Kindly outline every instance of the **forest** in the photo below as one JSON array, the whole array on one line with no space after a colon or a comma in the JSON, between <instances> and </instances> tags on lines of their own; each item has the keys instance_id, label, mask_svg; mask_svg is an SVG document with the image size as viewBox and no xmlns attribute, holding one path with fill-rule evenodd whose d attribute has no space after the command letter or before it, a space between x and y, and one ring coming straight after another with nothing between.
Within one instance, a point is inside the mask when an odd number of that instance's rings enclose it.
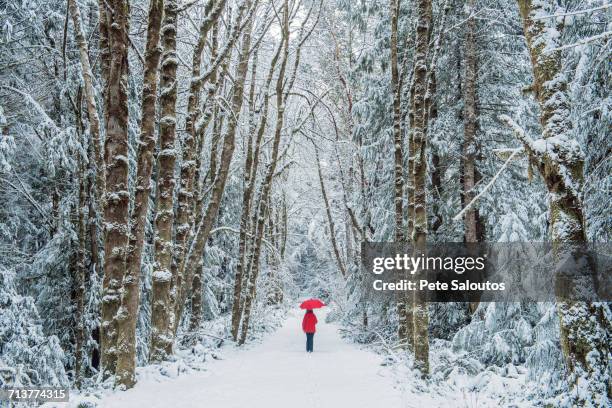
<instances>
[{"instance_id":1,"label":"forest","mask_svg":"<svg viewBox=\"0 0 612 408\"><path fill-rule=\"evenodd\" d=\"M553 302L434 302L402 296L383 302L370 300L360 264L363 242L464 243L550 242L558 255L587 242L608 244L612 233L612 10L607 0L0 0L0 386L66 387L80 408L95 407L105 393L127 394L149 375L206 370L221 348L247 349L275 331L304 296L318 297L329 303L325 321L338 325L343 340L380 355L409 407L410 394L432 399L415 406L609 407L612 403L612 313L609 302L572 301L561 295ZM476 400L443 403L442 395L476 396ZM508 379L515 388L498 385Z\"/></svg>"}]
</instances>

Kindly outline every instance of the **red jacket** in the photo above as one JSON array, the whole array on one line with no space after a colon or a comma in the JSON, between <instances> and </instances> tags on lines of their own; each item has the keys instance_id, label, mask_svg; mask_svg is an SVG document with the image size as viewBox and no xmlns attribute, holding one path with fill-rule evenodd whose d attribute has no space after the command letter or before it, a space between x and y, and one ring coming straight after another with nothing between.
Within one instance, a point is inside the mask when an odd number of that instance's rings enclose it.
<instances>
[{"instance_id":1,"label":"red jacket","mask_svg":"<svg viewBox=\"0 0 612 408\"><path fill-rule=\"evenodd\" d=\"M306 313L304 316L302 324L303 331L306 333L315 333L316 331L316 327L315 327L318 321L316 315L313 313Z\"/></svg>"}]
</instances>

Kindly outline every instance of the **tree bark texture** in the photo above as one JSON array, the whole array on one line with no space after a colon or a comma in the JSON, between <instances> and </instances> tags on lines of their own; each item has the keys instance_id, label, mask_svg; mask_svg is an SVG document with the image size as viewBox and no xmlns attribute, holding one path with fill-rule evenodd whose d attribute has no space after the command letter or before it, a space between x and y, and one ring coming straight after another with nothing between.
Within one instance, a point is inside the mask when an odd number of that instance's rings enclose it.
<instances>
[{"instance_id":1,"label":"tree bark texture","mask_svg":"<svg viewBox=\"0 0 612 408\"><path fill-rule=\"evenodd\" d=\"M254 139L254 150L247 154L245 165L245 187L243 191L242 204L242 211L240 223L239 246L239 255L236 272L234 287L234 294L232 308L232 336L236 342L238 339L238 333L242 315L242 307L243 301L242 297L243 289L245 265L249 258L250 241L247 235L252 223L250 222L251 212L251 203L253 198L256 176L258 171L261 145L267 124L267 118L269 109L270 91L270 87L273 77L274 71L280 55L283 46L282 41L274 55L268 72L264 89L263 102L263 107L261 108L260 119L257 129L257 133Z\"/></svg>"},{"instance_id":2,"label":"tree bark texture","mask_svg":"<svg viewBox=\"0 0 612 408\"><path fill-rule=\"evenodd\" d=\"M239 344L243 344L246 340L251 312L252 306L256 296L256 283L259 271L259 262L261 250L261 245L266 217L269 216L268 199L272 186L272 181L276 168L284 118L285 100L285 92L289 92L291 85L291 80L284 92L283 87L283 82L285 75L289 51L289 12L287 0L285 1L283 10L282 41L283 45L281 62L276 84L276 105L277 109L275 129L270 162L267 167L264 179L262 183L259 207L257 211L257 218L255 236L251 266L251 272L247 282L246 291ZM296 53L296 58L299 58L299 53Z\"/></svg>"},{"instance_id":3,"label":"tree bark texture","mask_svg":"<svg viewBox=\"0 0 612 408\"><path fill-rule=\"evenodd\" d=\"M463 181L463 194L462 201L464 206L471 202L475 195L474 189L478 176L476 165L477 150L476 135L478 128L477 97L478 66L476 44L476 19L473 15L473 0L471 0L469 11L472 16L468 18L466 25L467 29L465 43L465 74L464 97L464 118L463 167L462 173ZM479 241L478 229L479 215L477 207L473 206L464 214L464 241L470 243Z\"/></svg>"},{"instance_id":4,"label":"tree bark texture","mask_svg":"<svg viewBox=\"0 0 612 408\"><path fill-rule=\"evenodd\" d=\"M104 271L101 316L102 321L101 334L102 366L103 376L115 374L117 353L117 326L116 317L120 304L121 289L125 268L125 252L128 241L128 205L129 201L128 182L128 101L127 96L129 29L129 9L127 0L114 0L107 2L111 9L104 12L109 24L105 26L108 33L108 49L102 52L103 77L108 69L105 96L105 125L106 135L105 144L106 188L104 218L105 241L104 248ZM108 61L103 60L107 57Z\"/></svg>"},{"instance_id":5,"label":"tree bark texture","mask_svg":"<svg viewBox=\"0 0 612 408\"><path fill-rule=\"evenodd\" d=\"M156 122L156 107L159 63L161 54L160 39L160 32L163 13L163 0L152 0L149 4L146 47L141 107L141 126L137 157L136 184L133 210L130 219L130 235L126 258L126 274L123 281L123 291L121 301L121 310L118 321L118 354L116 384L125 388L131 388L135 383L136 347L136 328L140 297L140 277L142 256L149 205L150 189L154 157L153 156L157 141L155 132Z\"/></svg>"},{"instance_id":6,"label":"tree bark texture","mask_svg":"<svg viewBox=\"0 0 612 408\"><path fill-rule=\"evenodd\" d=\"M76 0L69 0L68 5L74 28L76 41L79 48L79 54L83 79L86 104L89 126L89 130L93 152L94 160L93 160L96 184L96 190L98 200L104 193L105 189L104 166L104 157L101 153L100 145L101 137L100 123L93 80L93 73L89 58L89 47L82 26L80 11Z\"/></svg>"},{"instance_id":7,"label":"tree bark texture","mask_svg":"<svg viewBox=\"0 0 612 408\"><path fill-rule=\"evenodd\" d=\"M252 9L248 17L249 21L243 35L243 42L240 57L241 59L236 69L232 100L232 106L233 114L229 116L228 124L222 148L218 172L213 184L210 199L204 215L198 226L195 234L191 252L185 257L179 271L183 278L178 298L176 322L179 322L184 308L184 303L191 290L195 269L201 268L204 249L214 222L217 217L235 147L235 139L240 113L242 109L244 86L248 69L250 41L252 18ZM239 6L237 21L241 21L245 9L251 6L250 0L246 0Z\"/></svg>"},{"instance_id":8,"label":"tree bark texture","mask_svg":"<svg viewBox=\"0 0 612 408\"><path fill-rule=\"evenodd\" d=\"M200 93L204 82L198 79L200 75L203 51L207 41L209 32L213 29L225 6L226 0L220 0L215 4L214 0L209 0L205 7L205 16L200 26L198 39L193 53L192 64L192 79L190 83L186 120L185 124L186 130L182 146L182 158L180 174L180 184L178 194L178 202L176 216L176 232L174 254L174 261L172 265L173 282L174 290L173 307L176 311L176 305L184 278L179 269L186 251L186 247L194 221L194 215L192 211L195 201L194 189L196 168L196 152L202 132L198 132L197 125L200 118ZM211 79L212 85L209 89L208 98L214 97L216 89L216 68ZM176 320L174 324L180 324Z\"/></svg>"},{"instance_id":9,"label":"tree bark texture","mask_svg":"<svg viewBox=\"0 0 612 408\"><path fill-rule=\"evenodd\" d=\"M414 180L414 230L412 234L412 241L416 251L425 251L427 236L427 214L426 191L427 163L427 142L428 112L426 100L426 95L428 87L428 68L427 61L432 23L432 9L430 0L417 0L417 21L415 47L415 63L413 77L413 94L411 110L411 126L412 140L414 144L411 154L414 158L413 176ZM415 364L424 377L429 374L429 337L428 330L429 322L428 307L425 299L417 295L414 299L413 311Z\"/></svg>"},{"instance_id":10,"label":"tree bark texture","mask_svg":"<svg viewBox=\"0 0 612 408\"><path fill-rule=\"evenodd\" d=\"M332 216L331 209L324 183L324 182L319 155L317 148L314 146L317 165L318 176L322 197L326 212L328 224L330 231L330 240L332 244L332 248L338 268L343 278L346 279L347 275L346 269L342 260L336 237L335 227Z\"/></svg>"},{"instance_id":11,"label":"tree bark texture","mask_svg":"<svg viewBox=\"0 0 612 408\"><path fill-rule=\"evenodd\" d=\"M160 149L157 159L158 173L156 217L155 222L155 262L152 277L151 310L151 338L150 361L155 362L163 361L172 353L174 314L171 297L173 246L174 200L176 147L176 114L177 80L176 72L178 63L176 51L177 12L178 6L176 0L166 0L164 8L164 17L162 25L162 40L163 50L161 63L160 94L161 115L160 122Z\"/></svg>"},{"instance_id":12,"label":"tree bark texture","mask_svg":"<svg viewBox=\"0 0 612 408\"><path fill-rule=\"evenodd\" d=\"M584 182L584 155L578 143L572 136L567 78L562 70L562 57L555 34L563 27L548 27L557 20L535 19L540 16L551 14L545 3L528 0L518 0L519 8L523 23L523 28L529 51L534 79L533 87L540 109L540 121L545 148L535 144L528 135L515 127L516 136L523 144L531 162L540 172L549 193L550 226L552 239L558 258L569 256L580 256L581 247L587 240L581 195ZM609 322L606 316L606 304L577 301L556 285L560 326L560 342L568 373L570 386L574 389L572 405L581 406L589 404L604 406L612 394L610 383L610 355ZM587 292L596 289L592 286L584 288Z\"/></svg>"}]
</instances>

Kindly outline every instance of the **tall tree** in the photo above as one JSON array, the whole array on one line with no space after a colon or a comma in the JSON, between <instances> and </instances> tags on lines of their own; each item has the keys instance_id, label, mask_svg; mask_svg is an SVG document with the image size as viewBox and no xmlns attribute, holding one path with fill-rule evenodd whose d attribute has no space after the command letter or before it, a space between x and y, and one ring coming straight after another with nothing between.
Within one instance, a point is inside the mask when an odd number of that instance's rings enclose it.
<instances>
[{"instance_id":1,"label":"tall tree","mask_svg":"<svg viewBox=\"0 0 612 408\"><path fill-rule=\"evenodd\" d=\"M276 167L284 117L284 100L285 94L283 88L289 50L289 5L287 0L285 0L283 4L281 29L282 35L281 43L282 43L281 61L275 89L276 93L276 105L277 111L275 129L270 162L266 169L265 177L262 183L260 197L259 205L256 211L257 217L253 225L255 232L253 252L250 267L251 271L247 281L244 306L243 311L241 332L239 340L239 344L244 344L248 330L250 314L256 291L256 282L259 270L259 260L265 222L266 218L269 214L268 204L269 202L268 198L272 185L272 180ZM299 61L299 54L296 55Z\"/></svg>"},{"instance_id":2,"label":"tall tree","mask_svg":"<svg viewBox=\"0 0 612 408\"><path fill-rule=\"evenodd\" d=\"M104 272L101 316L102 320L101 335L102 367L105 377L115 373L117 357L117 324L116 317L121 301L121 293L124 274L125 252L128 242L128 206L129 202L128 181L128 107L127 80L129 72L128 59L129 33L129 8L127 0L101 1L105 19L101 17L101 39L103 76L108 75L105 87L105 126L106 136L105 143L106 189L104 215L105 242L104 247Z\"/></svg>"},{"instance_id":3,"label":"tall tree","mask_svg":"<svg viewBox=\"0 0 612 408\"><path fill-rule=\"evenodd\" d=\"M178 63L176 47L176 40L178 9L177 0L165 0L162 35L163 54L162 52L160 86L161 90L160 101L161 114L160 123L160 150L157 157L158 167L157 203L155 225L155 263L152 277L151 322L152 327L151 338L150 360L156 362L165 360L172 353L173 339L173 324L174 314L172 306L171 294L173 246L174 201L176 147L176 129L177 67Z\"/></svg>"},{"instance_id":4,"label":"tall tree","mask_svg":"<svg viewBox=\"0 0 612 408\"><path fill-rule=\"evenodd\" d=\"M568 257L579 259L589 255L584 253L587 237L584 218L584 210L580 195L584 184L584 156L579 145L572 135L567 77L562 68L562 55L557 39L562 26L552 26L558 20L541 18L553 13L545 3L528 0L519 0L518 4L531 61L534 80L533 89L540 108L539 116L544 144L539 144L528 135L507 115L500 118L510 126L528 154L530 162L537 168L543 179L549 194L550 231L557 258L563 260ZM580 293L595 293L594 283L582 281L580 287L566 287L556 285L557 304L560 326L560 342L572 389L571 404L578 406L605 406L610 396L610 355L609 322L605 303L593 303L581 300ZM588 268L593 263L587 262Z\"/></svg>"},{"instance_id":5,"label":"tall tree","mask_svg":"<svg viewBox=\"0 0 612 408\"><path fill-rule=\"evenodd\" d=\"M339 270L343 278L347 278L347 272L341 257L336 236L336 228L333 219L327 192L326 192L319 154L317 146L314 146L318 178L321 191L321 194L325 208L328 224L333 253Z\"/></svg>"},{"instance_id":6,"label":"tall tree","mask_svg":"<svg viewBox=\"0 0 612 408\"><path fill-rule=\"evenodd\" d=\"M414 179L414 229L412 233L412 240L414 247L418 252L426 250L427 234L427 209L426 194L428 109L426 101L426 95L428 88L428 70L427 57L430 47L430 39L432 24L432 11L431 0L417 0L417 18L415 48L415 57L412 89L411 122L411 141L414 145L411 154L414 159L413 175ZM429 371L429 319L427 301L420 295L415 295L413 309L414 349L415 363L423 375L427 375Z\"/></svg>"},{"instance_id":7,"label":"tall tree","mask_svg":"<svg viewBox=\"0 0 612 408\"><path fill-rule=\"evenodd\" d=\"M151 180L154 158L153 154L157 143L155 130L156 124L156 108L159 65L161 53L160 40L160 31L164 7L164 0L151 0L149 4L146 45L145 46L145 59L141 104L141 125L137 156L136 184L133 208L130 219L130 236L126 259L126 266L118 325L118 357L116 375L116 380L118 385L129 388L135 384L136 345L136 325L138 317L140 286L140 275L149 203Z\"/></svg>"},{"instance_id":8,"label":"tall tree","mask_svg":"<svg viewBox=\"0 0 612 408\"><path fill-rule=\"evenodd\" d=\"M239 329L242 313L244 272L247 267L246 263L250 258L249 253L251 248L247 244L249 231L251 230L251 222L250 224L252 201L255 193L254 189L259 165L261 147L267 124L270 98L270 87L275 69L284 43L281 41L271 61L265 84L263 88L263 106L260 110L259 122L252 143L249 142L245 164L245 187L243 191L240 225L238 256L234 286L234 294L232 306L232 328L231 330L234 340L238 340Z\"/></svg>"},{"instance_id":9,"label":"tall tree","mask_svg":"<svg viewBox=\"0 0 612 408\"><path fill-rule=\"evenodd\" d=\"M185 126L186 130L184 139L182 143L182 162L180 174L180 183L177 200L175 245L174 252L174 260L172 264L173 286L173 308L176 312L184 277L179 269L185 255L187 243L194 223L194 215L192 211L195 203L197 194L194 190L196 181L195 177L199 153L197 146L201 145L201 139L205 128L208 124L212 115L207 110L201 123L200 97L202 87L210 80L206 103L207 106L212 103L217 86L217 71L219 63L216 46L212 50L210 64L207 81L202 77L201 72L202 58L209 32L215 28L226 4L226 0L208 0L204 10L205 15L199 29L198 40L194 49L192 59L192 70ZM216 44L218 32L213 32L212 42ZM231 45L225 49L226 54L231 49ZM233 44L233 40L229 37L228 44ZM179 324L178 320L174 322L175 326ZM222 52L221 59L226 57ZM236 36L235 32L230 36ZM196 216L200 215L196 212Z\"/></svg>"},{"instance_id":10,"label":"tall tree","mask_svg":"<svg viewBox=\"0 0 612 408\"><path fill-rule=\"evenodd\" d=\"M285 117L287 100L292 90L300 63L302 47L312 33L317 24L320 14L320 9L311 28L306 31L306 25L310 19L315 3L312 4L305 16L300 27L291 74L285 79L289 55L290 29L290 13L288 1L284 1L281 28L282 32L281 47L281 60L275 88L277 110L274 133L269 162L261 186L258 209L254 213L252 224L254 230L253 247L250 261L249 274L245 291L245 297L242 320L242 325L238 344L244 344L247 337L252 307L256 298L257 289L256 285L260 269L260 263L261 249L266 219L271 215L269 206L273 180L276 174L276 168L279 157L279 150Z\"/></svg>"},{"instance_id":11,"label":"tall tree","mask_svg":"<svg viewBox=\"0 0 612 408\"><path fill-rule=\"evenodd\" d=\"M405 236L403 226L404 222L403 205L403 193L404 189L403 168L403 142L401 124L401 87L398 60L398 24L400 5L400 0L390 0L390 27L391 31L390 42L390 57L391 87L393 102L393 130L394 152L394 196L395 218L395 241L403 241Z\"/></svg>"},{"instance_id":12,"label":"tall tree","mask_svg":"<svg viewBox=\"0 0 612 408\"><path fill-rule=\"evenodd\" d=\"M203 194L200 193L201 187L202 150L204 144L203 135L205 129L197 130L194 125L194 134L192 137L200 136L197 141L195 167L195 173L193 179L192 194L191 201L193 201L193 215L191 218L188 231L191 232L196 219L201 210L203 198ZM202 277L202 269L197 269L194 274L193 285L193 289L191 299L192 312L190 324L190 328L194 330L198 327L201 322L202 316L202 302L203 298ZM205 123L200 126L207 127L212 118L213 107L215 94L218 86L217 79L217 74L215 71L211 76L211 83L207 93L204 111L204 119ZM210 61L214 62L218 53L218 24L215 24L212 30L210 45ZM183 279L177 279L175 287L179 288ZM182 248L176 258L179 259L185 254ZM181 169L181 189L183 189L183 169ZM172 266L178 268L178 262L174 262ZM199 118L200 113L195 112L194 115ZM196 73L195 64L192 72ZM199 76L199 67L196 74ZM178 231L181 227L177 227L177 235ZM175 241L179 241L178 235Z\"/></svg>"},{"instance_id":13,"label":"tall tree","mask_svg":"<svg viewBox=\"0 0 612 408\"><path fill-rule=\"evenodd\" d=\"M178 207L181 224L177 234L177 243L181 239L186 239L190 235L192 239L190 248L196 248L200 251L199 266L189 269L185 268L192 253L186 250L185 245L178 245L175 254L177 268L175 273L174 292L174 312L177 317L173 330L176 334L185 304L185 300L190 296L193 283L193 276L201 270L203 253L206 242L199 241L205 238L198 233L203 232L199 227L202 221L201 207L203 200L203 192L191 192L183 196L186 202ZM208 87L207 98L203 115L200 121L199 130L196 126L195 132L198 140L213 116L214 111L220 111L213 98L219 86L225 79L231 51L235 43L253 16L255 8L251 7L248 11L248 16L245 23L243 19L247 4L243 2L238 8L237 14L228 36L228 40L208 70L198 77L192 79L192 86L194 81L200 82L199 88L211 81ZM214 122L212 134L213 135L209 176L216 176L218 169L216 164L218 143L221 133L224 115L218 115L220 119ZM209 222L214 223L218 215L218 203L209 202L208 210L215 212L208 212ZM193 179L195 174L181 171L181 178L183 186L187 186L185 176L190 176L189 187L192 191L195 183ZM219 200L221 199L225 186L224 182L218 185ZM219 179L211 178L213 197L215 196L214 187ZM197 223L191 211L195 205L198 216ZM213 41L218 33L216 24L213 28ZM217 71L220 67L222 74L218 76ZM190 229L185 228L189 223ZM196 115L200 115L199 110Z\"/></svg>"},{"instance_id":14,"label":"tall tree","mask_svg":"<svg viewBox=\"0 0 612 408\"><path fill-rule=\"evenodd\" d=\"M463 190L462 201L464 206L471 202L475 195L474 189L479 177L476 167L477 148L476 136L478 128L477 97L478 67L478 57L476 47L476 22L474 0L470 0L468 4L468 17L466 25L466 33L464 50L465 63L464 106L463 120L464 124L464 134L462 164L462 172ZM464 213L464 242L473 243L479 241L479 213L477 207L472 206Z\"/></svg>"},{"instance_id":15,"label":"tall tree","mask_svg":"<svg viewBox=\"0 0 612 408\"><path fill-rule=\"evenodd\" d=\"M205 213L198 225L194 236L191 250L183 259L179 271L183 280L177 299L177 306L176 321L179 322L183 312L185 300L191 291L195 270L202 267L202 260L205 246L218 213L229 172L229 168L235 148L235 137L237 130L240 113L242 109L244 86L246 78L250 53L241 49L240 60L237 66L234 78L234 85L232 95L232 110L224 137L217 176L213 183L209 201ZM254 11L250 0L246 0L240 4L237 17L237 27L241 26L242 17L245 10L249 9L246 26L243 36L243 43L250 40L251 21Z\"/></svg>"},{"instance_id":16,"label":"tall tree","mask_svg":"<svg viewBox=\"0 0 612 408\"><path fill-rule=\"evenodd\" d=\"M400 0L390 0L389 10L390 16L390 57L391 87L393 102L393 132L394 154L394 197L395 219L395 241L401 242L405 240L404 221L404 162L403 145L401 101L402 91L399 68L398 57L398 22L400 10ZM398 315L398 334L399 340L404 346L411 347L412 343L409 335L413 329L412 317L408 310L408 299L404 292L396 295L396 307Z\"/></svg>"},{"instance_id":17,"label":"tall tree","mask_svg":"<svg viewBox=\"0 0 612 408\"><path fill-rule=\"evenodd\" d=\"M69 0L68 5L74 27L75 38L79 48L79 54L84 85L84 89L91 142L93 153L93 159L95 174L97 198L101 197L105 190L104 167L104 157L100 151L100 142L101 138L100 121L96 99L95 89L93 81L93 73L89 57L89 48L82 25L80 10L75 0Z\"/></svg>"},{"instance_id":18,"label":"tall tree","mask_svg":"<svg viewBox=\"0 0 612 408\"><path fill-rule=\"evenodd\" d=\"M475 195L474 189L481 176L476 167L476 161L478 154L477 134L478 130L478 109L477 104L478 62L477 43L476 39L477 23L475 13L474 0L469 0L467 10L469 14L466 25L465 46L464 44L465 72L463 91L464 107L463 111L464 135L462 150L462 170L461 174L462 184L462 203L464 207L473 201ZM483 227L477 205L472 205L464 214L464 242L469 243L476 243L482 240ZM472 314L476 309L479 302L470 302L468 308Z\"/></svg>"}]
</instances>

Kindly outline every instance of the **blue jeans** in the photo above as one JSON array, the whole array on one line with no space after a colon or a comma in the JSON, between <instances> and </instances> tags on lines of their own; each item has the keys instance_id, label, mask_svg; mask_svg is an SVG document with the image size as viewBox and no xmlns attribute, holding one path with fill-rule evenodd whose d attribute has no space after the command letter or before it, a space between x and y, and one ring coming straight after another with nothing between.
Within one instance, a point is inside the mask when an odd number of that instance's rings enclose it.
<instances>
[{"instance_id":1,"label":"blue jeans","mask_svg":"<svg viewBox=\"0 0 612 408\"><path fill-rule=\"evenodd\" d=\"M306 343L306 351L308 352L312 352L313 350L313 343L314 333L306 333L307 340Z\"/></svg>"}]
</instances>

